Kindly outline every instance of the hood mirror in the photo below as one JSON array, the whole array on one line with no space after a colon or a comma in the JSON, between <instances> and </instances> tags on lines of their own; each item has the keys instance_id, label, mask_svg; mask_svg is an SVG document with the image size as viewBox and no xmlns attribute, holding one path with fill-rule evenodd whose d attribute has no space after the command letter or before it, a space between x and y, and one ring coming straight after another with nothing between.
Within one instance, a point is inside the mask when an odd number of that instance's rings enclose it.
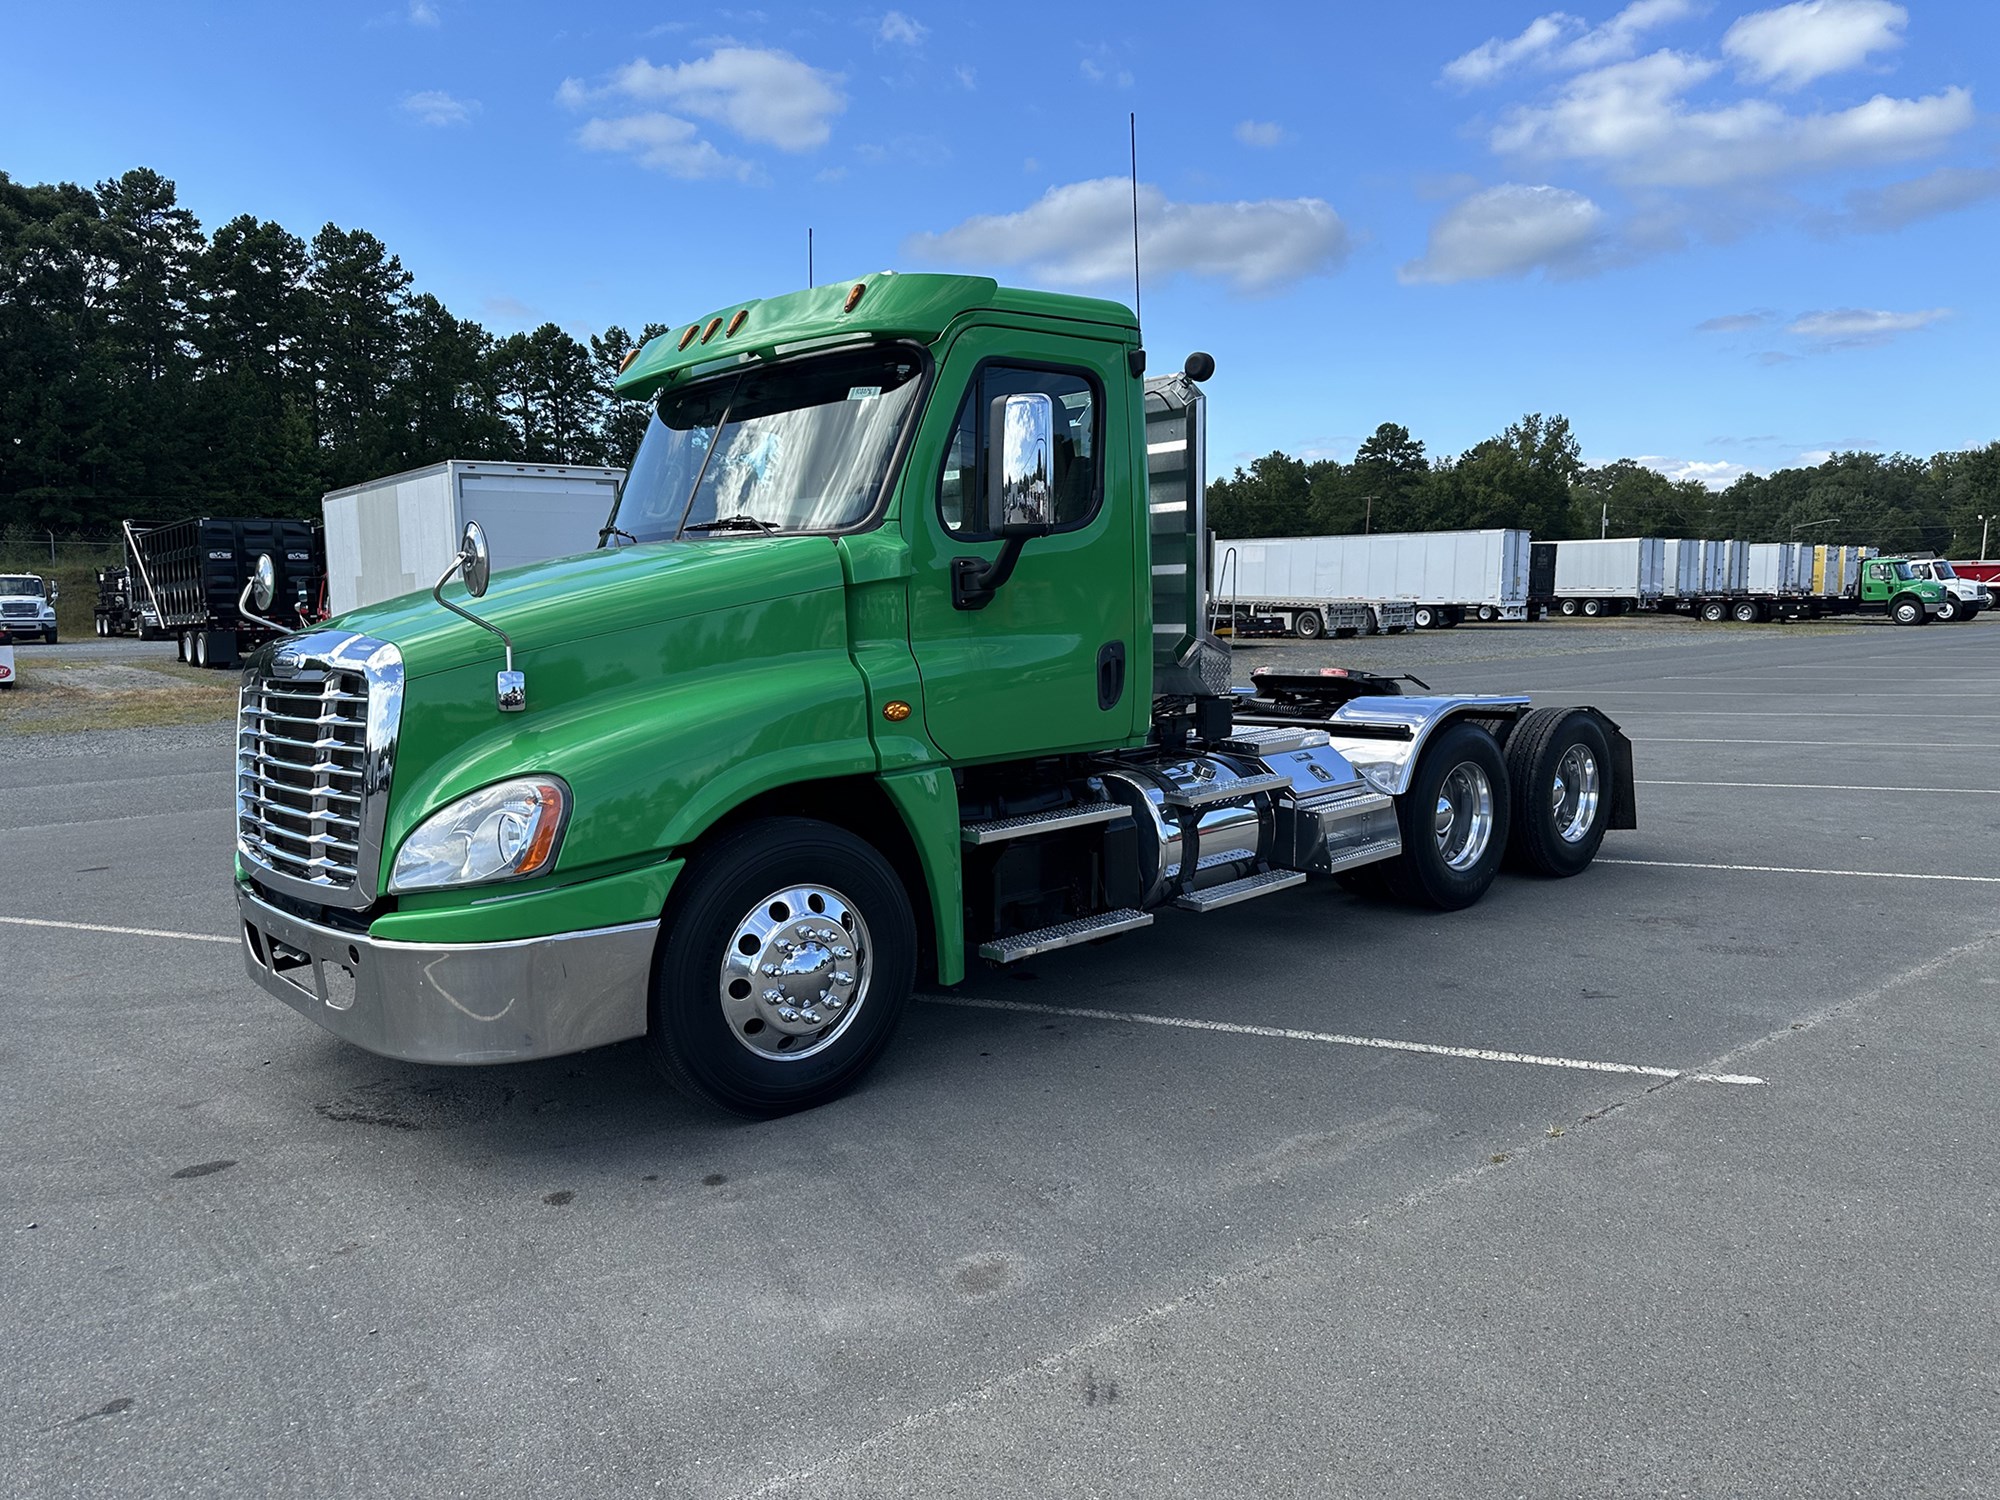
<instances>
[{"instance_id":1,"label":"hood mirror","mask_svg":"<svg viewBox=\"0 0 2000 1500\"><path fill-rule=\"evenodd\" d=\"M496 678L496 699L498 708L504 712L520 712L526 707L525 676L513 668L511 639L504 631L443 596L442 588L456 574L462 574L468 596L477 599L486 593L490 579L490 555L482 529L476 521L468 521L462 535L459 552L433 587L433 598L437 603L497 636L503 642L505 666Z\"/></svg>"},{"instance_id":2,"label":"hood mirror","mask_svg":"<svg viewBox=\"0 0 2000 1500\"><path fill-rule=\"evenodd\" d=\"M268 611L275 597L276 579L274 562L269 554L260 554L251 577L251 599L259 612Z\"/></svg>"}]
</instances>

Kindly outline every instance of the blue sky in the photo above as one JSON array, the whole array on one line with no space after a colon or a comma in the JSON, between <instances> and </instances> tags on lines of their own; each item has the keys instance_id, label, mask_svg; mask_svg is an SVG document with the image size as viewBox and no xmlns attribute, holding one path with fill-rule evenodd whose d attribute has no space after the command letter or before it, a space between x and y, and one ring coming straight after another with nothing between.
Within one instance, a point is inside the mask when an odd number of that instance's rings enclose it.
<instances>
[{"instance_id":1,"label":"blue sky","mask_svg":"<svg viewBox=\"0 0 2000 1500\"><path fill-rule=\"evenodd\" d=\"M1569 415L1592 462L1628 455L1715 482L1853 446L1927 453L2000 439L1993 366L2000 228L2000 7L1987 0L1809 0L1778 6L1679 0L1610 4L1075 5L1037 8L474 4L467 0L383 0L379 5L10 5L0 63L0 168L21 181L95 181L143 164L173 178L206 227L247 211L308 235L327 221L377 232L428 291L501 333L550 319L576 331L684 320L724 302L801 285L811 225L821 282L876 269L962 269L1130 300L1126 112L1139 114L1147 340L1157 370L1199 346L1216 354L1210 441L1217 472L1272 448L1343 459L1381 421L1403 422L1436 453L1460 451L1530 409Z\"/></svg>"}]
</instances>

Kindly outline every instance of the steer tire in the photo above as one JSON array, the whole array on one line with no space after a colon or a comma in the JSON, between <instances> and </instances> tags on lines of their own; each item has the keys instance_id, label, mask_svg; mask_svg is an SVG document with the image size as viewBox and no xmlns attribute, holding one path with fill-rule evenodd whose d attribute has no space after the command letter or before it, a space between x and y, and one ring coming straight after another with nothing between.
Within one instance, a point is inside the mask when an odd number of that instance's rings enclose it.
<instances>
[{"instance_id":1,"label":"steer tire","mask_svg":"<svg viewBox=\"0 0 2000 1500\"><path fill-rule=\"evenodd\" d=\"M1511 799L1511 834L1506 855L1510 867L1549 877L1566 878L1582 872L1594 860L1614 805L1616 772L1607 736L1593 715L1576 709L1543 708L1523 716L1508 739L1505 756ZM1595 804L1573 807L1570 819L1560 817L1554 783L1574 750L1589 758L1588 773L1595 776ZM1574 838L1564 831L1575 824Z\"/></svg>"},{"instance_id":2,"label":"steer tire","mask_svg":"<svg viewBox=\"0 0 2000 1500\"><path fill-rule=\"evenodd\" d=\"M1920 600L1912 596L1902 596L1893 601L1890 608L1891 619L1898 625L1907 626L1918 626L1927 623L1927 615Z\"/></svg>"},{"instance_id":3,"label":"steer tire","mask_svg":"<svg viewBox=\"0 0 2000 1500\"><path fill-rule=\"evenodd\" d=\"M889 861L853 833L817 820L787 817L752 821L721 836L692 860L677 881L655 957L647 1045L656 1067L679 1088L732 1113L762 1119L822 1105L849 1089L878 1058L891 1039L908 1002L915 978L917 931L908 893ZM847 964L860 977L843 1016L799 1041L800 1055L782 1056L783 1032L760 1014L761 1002L741 975L731 980L723 967L730 952L758 954L750 926L773 918L773 935L791 931L789 923L840 925L819 906L796 912L778 898L799 890L837 897L860 922L847 930L849 958L830 958L805 974L832 973ZM809 937L800 944L810 951L821 945Z\"/></svg>"},{"instance_id":4,"label":"steer tire","mask_svg":"<svg viewBox=\"0 0 2000 1500\"><path fill-rule=\"evenodd\" d=\"M1508 840L1510 809L1506 767L1499 745L1487 730L1463 721L1441 727L1424 748L1405 794L1396 801L1402 852L1381 866L1384 890L1404 903L1454 911L1472 905L1484 894L1500 868ZM1460 766L1474 767L1486 781L1486 841L1482 850L1465 865L1456 869L1446 860L1437 826L1437 808L1445 783Z\"/></svg>"},{"instance_id":5,"label":"steer tire","mask_svg":"<svg viewBox=\"0 0 2000 1500\"><path fill-rule=\"evenodd\" d=\"M1935 617L1941 622L1948 622L1956 620L1960 613L1956 601L1948 595Z\"/></svg>"}]
</instances>

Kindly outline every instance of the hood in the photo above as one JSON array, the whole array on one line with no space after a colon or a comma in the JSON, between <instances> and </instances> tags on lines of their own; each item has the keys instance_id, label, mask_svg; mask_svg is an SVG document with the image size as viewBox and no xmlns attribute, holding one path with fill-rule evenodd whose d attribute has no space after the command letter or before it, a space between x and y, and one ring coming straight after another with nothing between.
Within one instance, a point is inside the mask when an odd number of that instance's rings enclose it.
<instances>
[{"instance_id":1,"label":"hood","mask_svg":"<svg viewBox=\"0 0 2000 1500\"><path fill-rule=\"evenodd\" d=\"M707 540L641 544L568 556L494 573L485 596L473 600L456 580L446 586L446 598L509 633L519 662L543 647L784 597L843 587L843 571L832 537L731 536ZM499 658L502 645L491 633L441 608L426 590L352 610L323 628L352 631L394 643L401 650L406 674L412 678Z\"/></svg>"}]
</instances>

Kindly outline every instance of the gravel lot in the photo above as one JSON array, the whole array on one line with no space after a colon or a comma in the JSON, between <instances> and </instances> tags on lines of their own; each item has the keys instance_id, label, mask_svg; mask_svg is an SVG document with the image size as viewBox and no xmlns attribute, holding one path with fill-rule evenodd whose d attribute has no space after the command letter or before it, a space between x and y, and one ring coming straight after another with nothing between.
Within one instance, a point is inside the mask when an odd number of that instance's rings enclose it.
<instances>
[{"instance_id":1,"label":"gravel lot","mask_svg":"<svg viewBox=\"0 0 2000 1500\"><path fill-rule=\"evenodd\" d=\"M1560 885L1506 875L1479 907L1449 917L1364 904L1326 883L992 974L915 1006L900 1041L857 1094L815 1113L756 1126L713 1115L662 1089L635 1045L537 1065L460 1071L402 1066L337 1044L243 978L228 884L231 791L227 726L5 741L0 791L9 891L0 913L0 1145L9 1179L0 1464L18 1494L913 1496L1984 1495L2000 1492L2000 1096L1993 1087L2000 1040L2000 620L1961 626L1703 626L1658 620L1519 625L1239 650L1239 664L1343 664L1605 708L1636 741L1642 827L1610 836L1594 869ZM1371 1038L1532 1055L1542 1063L1353 1046ZM1585 1063L1757 1078L1701 1083Z\"/></svg>"}]
</instances>

